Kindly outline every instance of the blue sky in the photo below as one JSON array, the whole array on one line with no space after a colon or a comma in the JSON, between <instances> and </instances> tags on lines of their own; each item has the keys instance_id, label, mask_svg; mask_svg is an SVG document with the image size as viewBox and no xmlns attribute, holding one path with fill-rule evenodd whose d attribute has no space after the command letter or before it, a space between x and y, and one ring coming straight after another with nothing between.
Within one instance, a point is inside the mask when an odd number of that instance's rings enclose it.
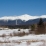
<instances>
[{"instance_id":1,"label":"blue sky","mask_svg":"<svg viewBox=\"0 0 46 46\"><path fill-rule=\"evenodd\" d=\"M38 16L42 15L46 15L46 0L0 0L0 17L5 16L10 16L19 15L28 14L33 16L36 15L40 15Z\"/></svg>"}]
</instances>

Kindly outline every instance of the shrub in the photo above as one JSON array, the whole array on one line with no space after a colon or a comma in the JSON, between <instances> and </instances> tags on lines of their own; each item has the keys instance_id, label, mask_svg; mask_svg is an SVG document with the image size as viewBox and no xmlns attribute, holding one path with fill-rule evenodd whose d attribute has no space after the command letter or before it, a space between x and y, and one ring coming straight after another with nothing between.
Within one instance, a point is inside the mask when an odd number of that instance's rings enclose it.
<instances>
[{"instance_id":1,"label":"shrub","mask_svg":"<svg viewBox=\"0 0 46 46\"><path fill-rule=\"evenodd\" d=\"M7 34L2 34L2 37L5 37L6 35Z\"/></svg>"}]
</instances>

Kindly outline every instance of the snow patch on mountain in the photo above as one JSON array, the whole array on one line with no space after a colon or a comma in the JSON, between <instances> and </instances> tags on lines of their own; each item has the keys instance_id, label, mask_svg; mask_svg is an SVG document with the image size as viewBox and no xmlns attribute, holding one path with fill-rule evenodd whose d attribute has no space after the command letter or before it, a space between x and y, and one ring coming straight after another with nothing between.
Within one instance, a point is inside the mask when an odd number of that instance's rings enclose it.
<instances>
[{"instance_id":1,"label":"snow patch on mountain","mask_svg":"<svg viewBox=\"0 0 46 46\"><path fill-rule=\"evenodd\" d=\"M23 14L25 15L16 16L18 15L12 16L5 16L0 18L0 20L14 20L19 19L27 21L33 19L42 18L46 18L46 15L36 16L29 15L27 14Z\"/></svg>"}]
</instances>

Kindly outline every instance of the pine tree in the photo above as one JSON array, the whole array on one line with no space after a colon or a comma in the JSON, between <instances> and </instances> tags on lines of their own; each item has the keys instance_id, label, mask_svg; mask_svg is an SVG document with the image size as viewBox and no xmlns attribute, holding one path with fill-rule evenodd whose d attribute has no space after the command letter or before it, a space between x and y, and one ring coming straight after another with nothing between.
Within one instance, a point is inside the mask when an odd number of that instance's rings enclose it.
<instances>
[{"instance_id":1,"label":"pine tree","mask_svg":"<svg viewBox=\"0 0 46 46\"><path fill-rule=\"evenodd\" d=\"M38 34L44 34L45 32L45 28L42 18L40 18L39 23L37 25L37 29L35 33Z\"/></svg>"},{"instance_id":2,"label":"pine tree","mask_svg":"<svg viewBox=\"0 0 46 46\"><path fill-rule=\"evenodd\" d=\"M31 25L31 31L34 31L35 29L35 25L33 25L35 24Z\"/></svg>"},{"instance_id":3,"label":"pine tree","mask_svg":"<svg viewBox=\"0 0 46 46\"><path fill-rule=\"evenodd\" d=\"M42 18L40 18L40 20L38 24L39 25L41 26L44 25Z\"/></svg>"}]
</instances>

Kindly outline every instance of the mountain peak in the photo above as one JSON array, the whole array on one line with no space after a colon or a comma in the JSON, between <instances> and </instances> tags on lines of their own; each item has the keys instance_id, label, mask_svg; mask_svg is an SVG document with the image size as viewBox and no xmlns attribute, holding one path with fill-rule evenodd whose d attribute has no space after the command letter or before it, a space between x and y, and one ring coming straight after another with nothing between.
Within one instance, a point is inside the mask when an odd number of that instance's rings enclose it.
<instances>
[{"instance_id":1,"label":"mountain peak","mask_svg":"<svg viewBox=\"0 0 46 46\"><path fill-rule=\"evenodd\" d=\"M6 21L10 20L14 20L19 19L27 21L30 20L40 18L46 18L46 15L37 16L33 16L26 14L22 14L24 15L16 16L17 15L13 16L5 16L0 18L0 20L8 20Z\"/></svg>"}]
</instances>

